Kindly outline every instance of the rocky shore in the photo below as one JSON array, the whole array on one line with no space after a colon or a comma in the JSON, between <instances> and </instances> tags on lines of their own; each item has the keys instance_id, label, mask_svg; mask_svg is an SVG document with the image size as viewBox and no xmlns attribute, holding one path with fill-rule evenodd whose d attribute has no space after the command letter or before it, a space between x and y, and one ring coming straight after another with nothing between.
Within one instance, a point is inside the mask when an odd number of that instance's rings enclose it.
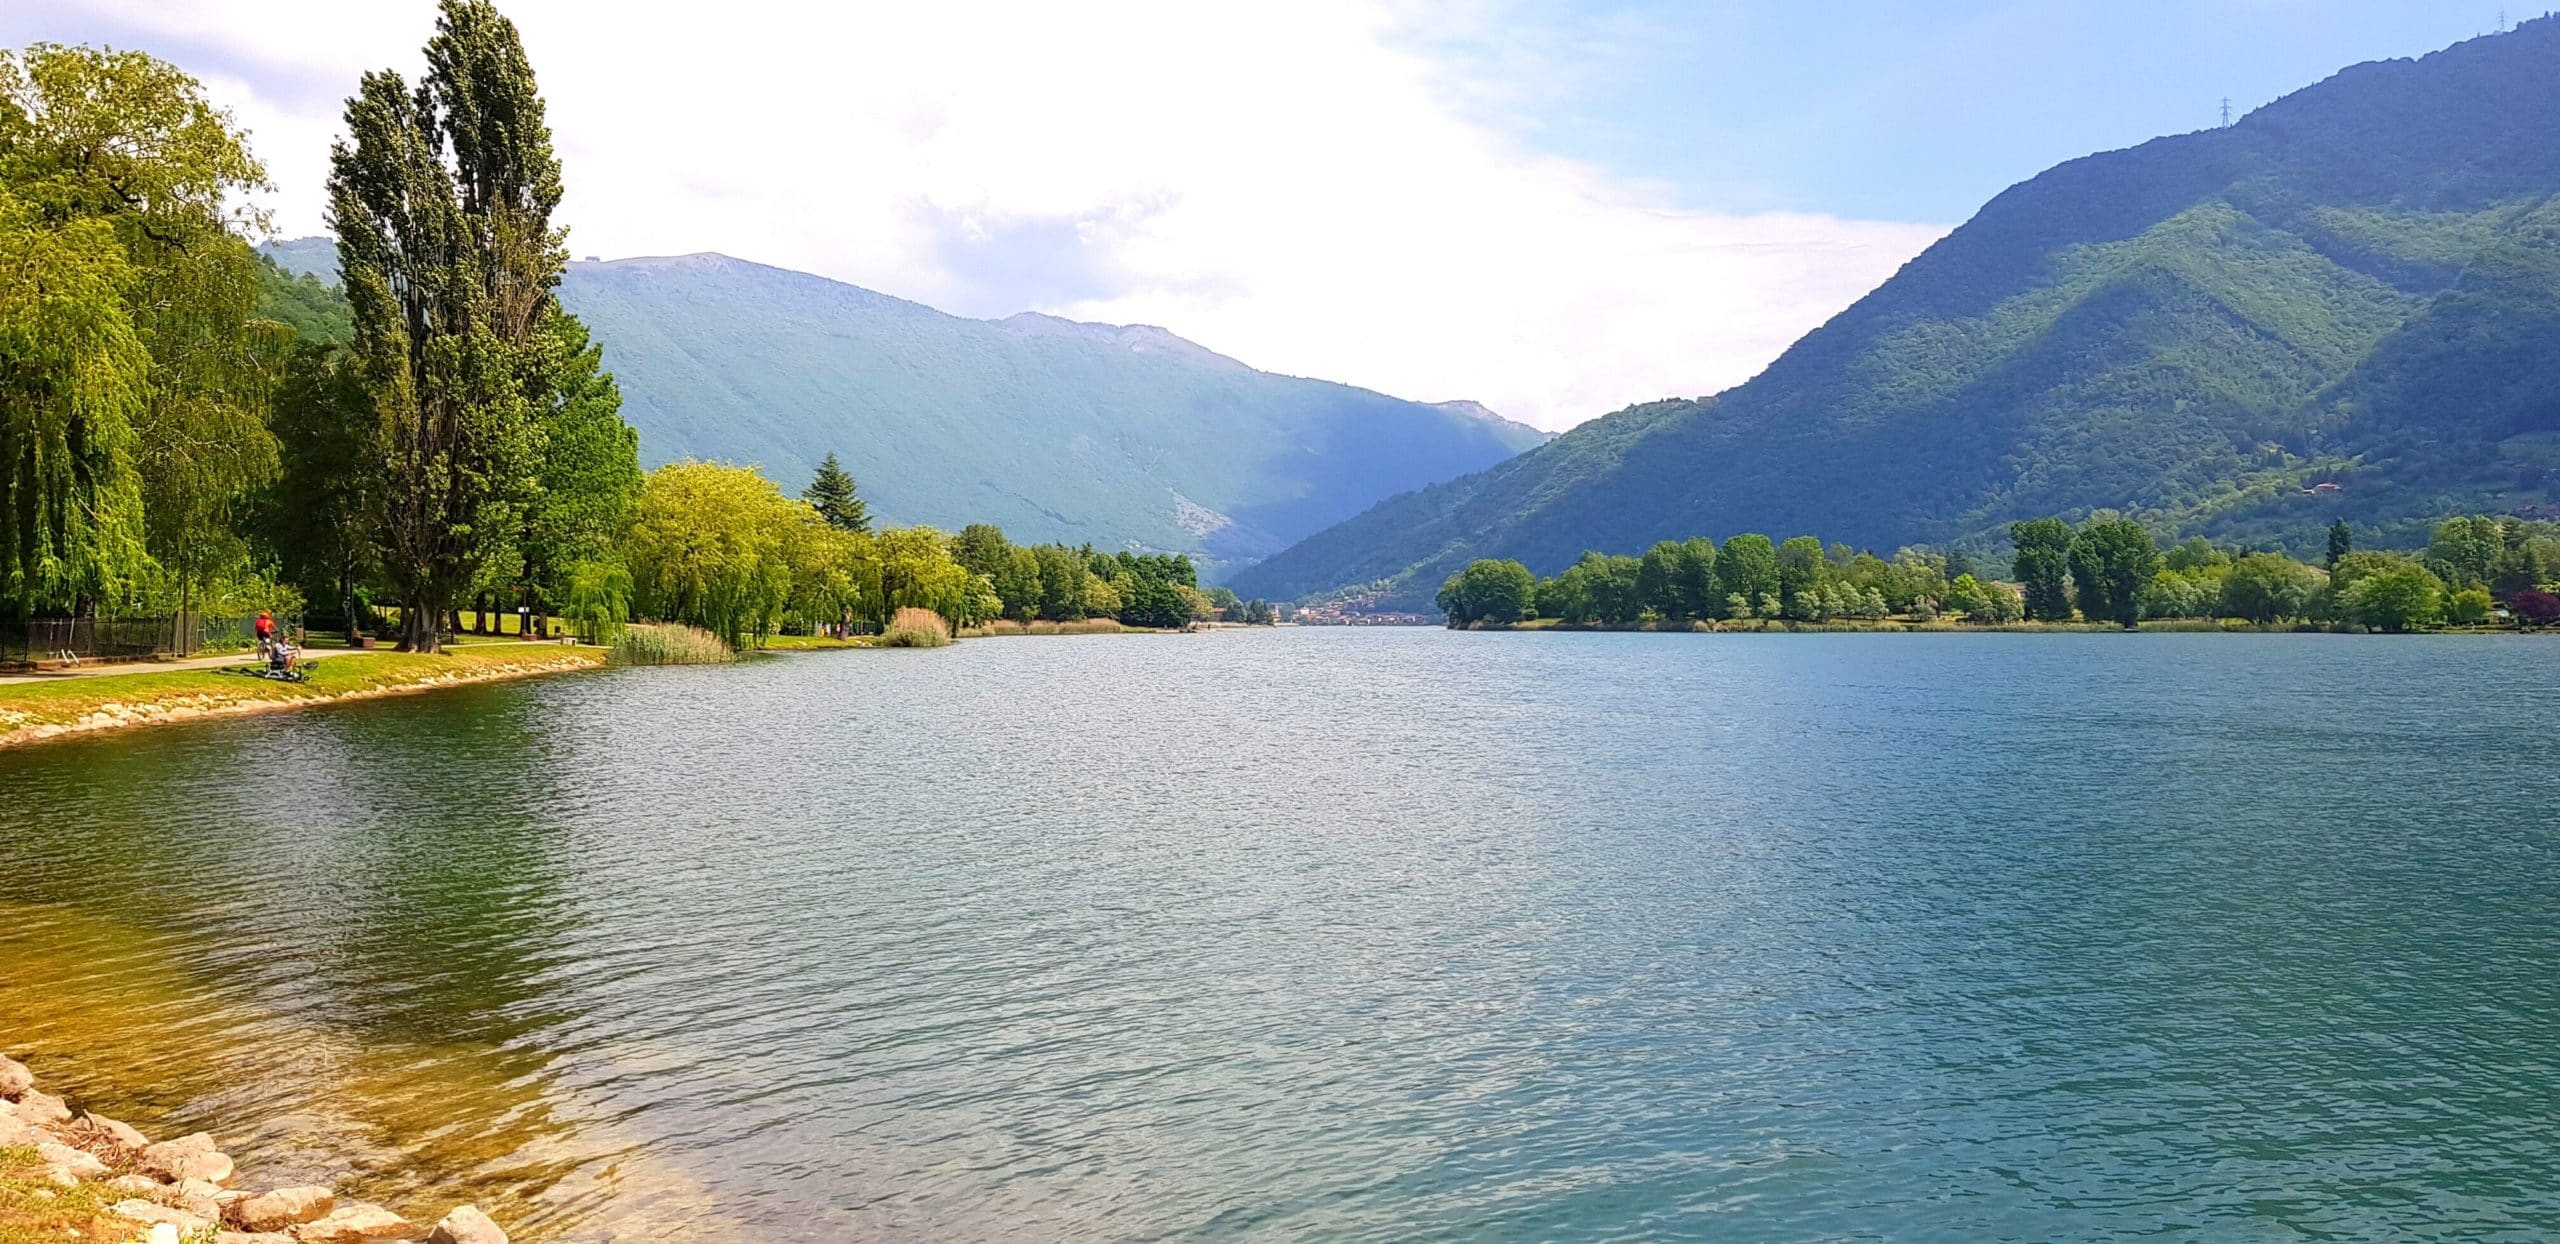
<instances>
[{"instance_id":1,"label":"rocky shore","mask_svg":"<svg viewBox=\"0 0 2560 1244\"><path fill-rule=\"evenodd\" d=\"M214 1136L203 1132L155 1142L125 1123L89 1112L74 1112L62 1099L39 1090L27 1066L0 1056L0 1150L32 1150L42 1167L40 1180L67 1193L96 1192L112 1217L131 1223L130 1232L113 1240L173 1244L356 1244L361 1242L423 1240L433 1244L507 1244L508 1235L475 1207L457 1207L432 1224L419 1224L370 1203L340 1199L326 1186L293 1186L250 1192Z\"/></svg>"}]
</instances>

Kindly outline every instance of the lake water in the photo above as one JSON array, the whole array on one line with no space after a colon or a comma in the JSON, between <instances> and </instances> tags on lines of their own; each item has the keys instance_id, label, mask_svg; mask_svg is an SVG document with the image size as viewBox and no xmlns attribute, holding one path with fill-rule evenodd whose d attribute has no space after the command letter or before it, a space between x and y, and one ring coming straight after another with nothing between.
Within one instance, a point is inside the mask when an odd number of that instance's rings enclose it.
<instances>
[{"instance_id":1,"label":"lake water","mask_svg":"<svg viewBox=\"0 0 2560 1244\"><path fill-rule=\"evenodd\" d=\"M73 1094L158 1133L213 1127L260 1183L321 1176L420 1214L476 1199L528 1237L564 1241L938 1239L2544 1239L2560 1221L2560 641L2160 635L1672 636L1286 630L1177 637L1029 638L559 678L0 751L0 1042Z\"/></svg>"}]
</instances>

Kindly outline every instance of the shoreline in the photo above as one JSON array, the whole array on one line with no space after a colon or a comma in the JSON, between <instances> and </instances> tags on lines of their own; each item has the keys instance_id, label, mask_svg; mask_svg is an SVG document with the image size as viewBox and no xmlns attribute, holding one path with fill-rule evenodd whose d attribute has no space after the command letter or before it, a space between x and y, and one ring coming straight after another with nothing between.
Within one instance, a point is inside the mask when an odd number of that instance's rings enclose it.
<instances>
[{"instance_id":1,"label":"shoreline","mask_svg":"<svg viewBox=\"0 0 2560 1244\"><path fill-rule=\"evenodd\" d=\"M434 655L381 652L334 652L312 659L312 681L293 685L214 670L144 671L41 683L18 683L0 689L0 750L55 738L190 721L290 710L316 705L422 693L444 688L600 668L609 654L605 648L538 642L462 645Z\"/></svg>"},{"instance_id":2,"label":"shoreline","mask_svg":"<svg viewBox=\"0 0 2560 1244\"><path fill-rule=\"evenodd\" d=\"M1645 623L1621 626L1564 624L1553 618L1520 623L1477 623L1462 627L1436 628L1460 632L1601 634L1605 633L1712 634L2148 634L2257 635L2288 634L2377 635L2532 635L2537 629L2512 626L2449 626L2401 632L2384 632L2347 624L2314 622L2253 623L2244 620L2152 619L2132 628L2104 622L2016 622L1982 623L1891 619L1838 622L1759 620L1673 624Z\"/></svg>"},{"instance_id":3,"label":"shoreline","mask_svg":"<svg viewBox=\"0 0 2560 1244\"><path fill-rule=\"evenodd\" d=\"M415 1222L369 1202L339 1199L331 1188L318 1185L275 1187L254 1193L238 1185L239 1171L213 1134L200 1132L155 1143L131 1125L92 1112L74 1111L64 1099L41 1091L27 1066L0 1054L0 1231L12 1238L79 1238L150 1242L211 1240L218 1244L346 1244L378 1240L424 1240L431 1244L508 1244L508 1234L473 1205L456 1206L433 1224Z\"/></svg>"}]
</instances>

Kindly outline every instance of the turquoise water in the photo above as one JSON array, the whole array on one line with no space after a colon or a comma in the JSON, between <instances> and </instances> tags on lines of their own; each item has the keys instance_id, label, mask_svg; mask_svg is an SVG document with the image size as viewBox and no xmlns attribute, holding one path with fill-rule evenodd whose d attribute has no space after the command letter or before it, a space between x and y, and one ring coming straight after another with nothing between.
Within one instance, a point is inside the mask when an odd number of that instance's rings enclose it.
<instances>
[{"instance_id":1,"label":"turquoise water","mask_svg":"<svg viewBox=\"0 0 2560 1244\"><path fill-rule=\"evenodd\" d=\"M214 1125L258 1182L307 1171L418 1209L475 1198L558 1240L1157 1239L2541 1239L2560 1226L2560 643L2525 639L2163 635L1669 636L1291 630L1178 637L1037 638L550 679L0 752L0 1040L64 1084L153 1128Z\"/></svg>"}]
</instances>

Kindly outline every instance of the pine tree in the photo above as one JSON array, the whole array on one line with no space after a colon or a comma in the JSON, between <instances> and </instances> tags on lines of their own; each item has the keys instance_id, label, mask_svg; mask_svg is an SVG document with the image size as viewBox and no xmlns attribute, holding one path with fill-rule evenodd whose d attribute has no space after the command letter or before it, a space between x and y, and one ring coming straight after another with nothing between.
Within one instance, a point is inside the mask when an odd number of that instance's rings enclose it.
<instances>
[{"instance_id":1,"label":"pine tree","mask_svg":"<svg viewBox=\"0 0 2560 1244\"><path fill-rule=\"evenodd\" d=\"M2333 522L2327 536L2327 568L2334 571L2339 561L2354 549L2351 531L2342 518Z\"/></svg>"},{"instance_id":2,"label":"pine tree","mask_svg":"<svg viewBox=\"0 0 2560 1244\"><path fill-rule=\"evenodd\" d=\"M853 532L868 532L871 526L866 503L857 495L855 479L843 469L835 453L831 451L825 456L802 495L833 528Z\"/></svg>"}]
</instances>

